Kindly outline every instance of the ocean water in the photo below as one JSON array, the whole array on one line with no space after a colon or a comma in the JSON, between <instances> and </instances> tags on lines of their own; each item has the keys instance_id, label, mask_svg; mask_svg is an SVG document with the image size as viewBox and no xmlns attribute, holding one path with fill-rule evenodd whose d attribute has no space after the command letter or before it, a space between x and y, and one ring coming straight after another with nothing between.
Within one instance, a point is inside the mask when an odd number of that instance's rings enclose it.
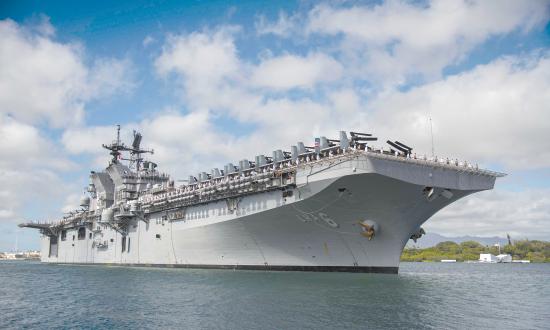
<instances>
[{"instance_id":1,"label":"ocean water","mask_svg":"<svg viewBox=\"0 0 550 330\"><path fill-rule=\"evenodd\" d=\"M160 328L196 329L550 329L550 264L480 264L402 263L399 275L244 271L49 265L32 262L17 262L1 261L0 266L0 329L44 328L82 328L97 329L126 328L137 329Z\"/></svg>"}]
</instances>

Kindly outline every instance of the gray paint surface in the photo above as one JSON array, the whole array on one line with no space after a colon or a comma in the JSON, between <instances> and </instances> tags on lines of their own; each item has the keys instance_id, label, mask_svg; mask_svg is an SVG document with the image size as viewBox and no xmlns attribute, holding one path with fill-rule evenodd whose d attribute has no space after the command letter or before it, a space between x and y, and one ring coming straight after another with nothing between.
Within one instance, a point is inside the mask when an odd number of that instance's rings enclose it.
<instances>
[{"instance_id":1,"label":"gray paint surface","mask_svg":"<svg viewBox=\"0 0 550 330\"><path fill-rule=\"evenodd\" d=\"M42 229L42 262L58 263L149 265L173 265L179 267L213 267L243 269L342 270L372 271L397 268L402 250L411 236L419 231L421 225L440 209L469 194L493 188L498 173L478 169L471 165L453 164L448 161L415 159L410 156L384 153L373 149L364 150L347 147L317 158L295 157L261 168L246 168L224 177L203 177L200 183L176 188L167 176L150 169L133 170L114 161L105 172L92 174L88 210L45 228L32 223L24 226ZM62 231L66 231L66 240L58 239L57 254L49 253L51 236L60 237ZM364 224L374 225L375 237L366 238ZM83 239L73 238L83 226L87 233Z\"/></svg>"}]
</instances>

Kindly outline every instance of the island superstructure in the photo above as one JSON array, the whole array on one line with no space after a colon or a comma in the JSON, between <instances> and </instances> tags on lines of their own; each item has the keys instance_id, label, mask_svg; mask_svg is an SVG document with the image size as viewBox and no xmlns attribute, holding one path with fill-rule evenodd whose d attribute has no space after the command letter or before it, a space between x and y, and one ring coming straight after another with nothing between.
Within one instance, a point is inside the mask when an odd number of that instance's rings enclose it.
<instances>
[{"instance_id":1,"label":"island superstructure","mask_svg":"<svg viewBox=\"0 0 550 330\"><path fill-rule=\"evenodd\" d=\"M408 240L420 238L424 232L421 225L439 210L457 200L475 192L492 189L497 178L505 174L481 169L471 163L416 155L410 147L398 141L387 141L389 147L381 148L371 145L378 139L370 134L340 131L338 139L316 138L314 146L309 147L299 142L288 151L275 150L269 156L257 155L253 160L243 159L236 165L231 163L190 177L185 184L178 185L166 174L159 172L156 163L144 160L143 155L153 151L140 148L142 135L136 132L131 147L122 143L117 130L117 138L110 145L103 145L112 157L105 171L91 172L87 194L80 200L81 208L54 222L43 221L24 223L19 226L39 229L41 233L41 260L46 263L102 264L145 266L279 270L373 272L397 273L401 253Z\"/></svg>"}]
</instances>

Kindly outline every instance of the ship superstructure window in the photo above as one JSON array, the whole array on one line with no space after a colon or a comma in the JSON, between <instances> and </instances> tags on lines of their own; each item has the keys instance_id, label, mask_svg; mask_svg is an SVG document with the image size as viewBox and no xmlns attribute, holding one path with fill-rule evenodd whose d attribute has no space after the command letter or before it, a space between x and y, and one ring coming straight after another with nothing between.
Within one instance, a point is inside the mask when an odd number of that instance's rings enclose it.
<instances>
[{"instance_id":1,"label":"ship superstructure window","mask_svg":"<svg viewBox=\"0 0 550 330\"><path fill-rule=\"evenodd\" d=\"M66 240L67 232L66 230L62 230L61 233L61 240L64 241Z\"/></svg>"},{"instance_id":2,"label":"ship superstructure window","mask_svg":"<svg viewBox=\"0 0 550 330\"><path fill-rule=\"evenodd\" d=\"M92 233L89 233L89 239L92 239Z\"/></svg>"},{"instance_id":3,"label":"ship superstructure window","mask_svg":"<svg viewBox=\"0 0 550 330\"><path fill-rule=\"evenodd\" d=\"M85 227L80 227L78 230L78 239L80 240L84 240L86 237L86 231Z\"/></svg>"},{"instance_id":4,"label":"ship superstructure window","mask_svg":"<svg viewBox=\"0 0 550 330\"><path fill-rule=\"evenodd\" d=\"M159 239L161 238L161 235L160 234L156 234L156 238Z\"/></svg>"},{"instance_id":5,"label":"ship superstructure window","mask_svg":"<svg viewBox=\"0 0 550 330\"><path fill-rule=\"evenodd\" d=\"M128 237L127 247L127 251L129 254L130 250L130 237Z\"/></svg>"},{"instance_id":6,"label":"ship superstructure window","mask_svg":"<svg viewBox=\"0 0 550 330\"><path fill-rule=\"evenodd\" d=\"M126 250L126 237L125 236L123 237L122 238L121 242L122 246L122 252L125 252Z\"/></svg>"}]
</instances>

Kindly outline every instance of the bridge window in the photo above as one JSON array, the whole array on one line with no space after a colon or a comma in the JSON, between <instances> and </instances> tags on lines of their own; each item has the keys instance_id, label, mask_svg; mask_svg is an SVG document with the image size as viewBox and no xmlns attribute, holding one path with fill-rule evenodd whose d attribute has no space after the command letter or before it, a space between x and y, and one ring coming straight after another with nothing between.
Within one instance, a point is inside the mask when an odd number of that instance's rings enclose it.
<instances>
[{"instance_id":1,"label":"bridge window","mask_svg":"<svg viewBox=\"0 0 550 330\"><path fill-rule=\"evenodd\" d=\"M85 227L80 227L78 230L78 239L80 240L84 240L86 236L86 231Z\"/></svg>"}]
</instances>

